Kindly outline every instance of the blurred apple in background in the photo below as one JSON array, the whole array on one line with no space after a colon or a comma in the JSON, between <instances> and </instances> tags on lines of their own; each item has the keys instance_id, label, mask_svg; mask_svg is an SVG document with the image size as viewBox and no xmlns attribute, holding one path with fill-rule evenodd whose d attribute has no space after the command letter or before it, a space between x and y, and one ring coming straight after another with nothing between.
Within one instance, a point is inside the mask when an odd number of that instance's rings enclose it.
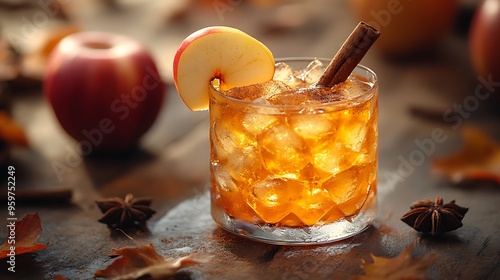
<instances>
[{"instance_id":1,"label":"blurred apple in background","mask_svg":"<svg viewBox=\"0 0 500 280\"><path fill-rule=\"evenodd\" d=\"M476 11L472 20L470 30L469 37L470 53L472 65L476 74L481 76L487 79L491 75L491 80L495 82L500 82L500 0L485 0L480 5Z\"/></svg>"},{"instance_id":2,"label":"blurred apple in background","mask_svg":"<svg viewBox=\"0 0 500 280\"><path fill-rule=\"evenodd\" d=\"M454 23L458 12L459 5L458 0L356 0L350 0L350 7L354 14L357 18L370 24L381 31L381 35L374 46L384 54L391 56L406 56L416 54L426 50L432 47L450 30Z\"/></svg>"},{"instance_id":3,"label":"blurred apple in background","mask_svg":"<svg viewBox=\"0 0 500 280\"><path fill-rule=\"evenodd\" d=\"M163 104L164 94L164 85L160 78L157 68L151 56L146 49L133 39L115 34L95 32L80 32L68 36L61 40L51 53L47 63L44 84L44 93L63 129L71 136L78 141L81 147L81 155L87 155L93 153L119 153L127 150L135 146L141 136L149 129L155 120Z\"/></svg>"}]
</instances>

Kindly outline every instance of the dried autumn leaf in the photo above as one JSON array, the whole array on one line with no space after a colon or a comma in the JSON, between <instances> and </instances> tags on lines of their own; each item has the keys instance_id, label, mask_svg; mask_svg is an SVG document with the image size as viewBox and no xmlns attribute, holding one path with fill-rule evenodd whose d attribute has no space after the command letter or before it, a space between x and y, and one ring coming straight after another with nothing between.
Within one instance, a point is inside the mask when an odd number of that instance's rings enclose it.
<instances>
[{"instance_id":1,"label":"dried autumn leaf","mask_svg":"<svg viewBox=\"0 0 500 280\"><path fill-rule=\"evenodd\" d=\"M433 173L445 176L456 183L466 180L491 180L500 183L500 145L490 138L486 133L479 129L471 127L464 127L463 131L464 145L460 151L442 158L434 159L431 166Z\"/></svg>"},{"instance_id":2,"label":"dried autumn leaf","mask_svg":"<svg viewBox=\"0 0 500 280\"><path fill-rule=\"evenodd\" d=\"M12 47L10 43L0 35L0 81L3 81L15 79L19 75L19 71L17 63L17 59L16 54Z\"/></svg>"},{"instance_id":3,"label":"dried autumn leaf","mask_svg":"<svg viewBox=\"0 0 500 280\"><path fill-rule=\"evenodd\" d=\"M437 255L433 253L420 257L413 257L409 254L413 249L414 245L411 245L401 253L398 257L392 258L377 257L372 255L373 263L364 263L361 265L366 275L356 276L353 280L376 280L380 279L389 280L412 279L416 280L419 279L428 279L427 271L437 258Z\"/></svg>"},{"instance_id":4,"label":"dried autumn leaf","mask_svg":"<svg viewBox=\"0 0 500 280\"><path fill-rule=\"evenodd\" d=\"M190 255L176 259L165 258L157 253L153 245L151 245L133 248L121 248L112 252L111 256L121 256L117 259L104 270L98 270L93 276L116 280L137 279L148 276L152 279L163 279L173 275L179 269L186 266L197 263L204 263L209 261L213 257L207 253L194 253Z\"/></svg>"},{"instance_id":5,"label":"dried autumn leaf","mask_svg":"<svg viewBox=\"0 0 500 280\"><path fill-rule=\"evenodd\" d=\"M9 145L29 146L28 139L25 132L23 128L18 124L4 111L0 111L0 139L4 141Z\"/></svg>"},{"instance_id":6,"label":"dried autumn leaf","mask_svg":"<svg viewBox=\"0 0 500 280\"><path fill-rule=\"evenodd\" d=\"M11 253L11 247L15 247L15 255L29 253L41 250L47 247L47 244L38 243L37 241L42 232L41 220L37 212L34 214L29 214L25 215L22 220L14 222L8 222L7 225L8 232L7 236L8 236L7 240L0 247L0 259L8 257L8 254ZM9 241L12 243L12 239L16 242L10 245ZM9 239L10 235L16 238Z\"/></svg>"},{"instance_id":7,"label":"dried autumn leaf","mask_svg":"<svg viewBox=\"0 0 500 280\"><path fill-rule=\"evenodd\" d=\"M54 280L67 280L69 279L59 274L58 274L54 276Z\"/></svg>"},{"instance_id":8,"label":"dried autumn leaf","mask_svg":"<svg viewBox=\"0 0 500 280\"><path fill-rule=\"evenodd\" d=\"M45 73L46 62L55 46L63 39L67 36L76 33L80 30L77 26L70 25L61 26L48 28L38 36L33 43L34 44L39 46L30 52L24 54L21 60L20 67L22 75L37 80L43 80Z\"/></svg>"}]
</instances>

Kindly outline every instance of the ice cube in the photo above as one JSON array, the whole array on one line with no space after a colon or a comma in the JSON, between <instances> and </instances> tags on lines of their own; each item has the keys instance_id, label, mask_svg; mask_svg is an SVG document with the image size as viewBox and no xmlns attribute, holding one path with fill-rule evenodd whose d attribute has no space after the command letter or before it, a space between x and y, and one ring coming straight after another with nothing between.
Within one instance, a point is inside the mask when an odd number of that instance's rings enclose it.
<instances>
[{"instance_id":1,"label":"ice cube","mask_svg":"<svg viewBox=\"0 0 500 280\"><path fill-rule=\"evenodd\" d=\"M349 121L345 121L338 127L336 135L336 142L343 145L349 149L355 152L360 152L366 140L366 135L368 127L367 123L360 120L354 120Z\"/></svg>"},{"instance_id":2,"label":"ice cube","mask_svg":"<svg viewBox=\"0 0 500 280\"><path fill-rule=\"evenodd\" d=\"M344 95L346 99L350 99L363 95L373 87L373 85L367 82L363 81L358 78L354 76L350 76L345 82L337 85L336 89Z\"/></svg>"},{"instance_id":3,"label":"ice cube","mask_svg":"<svg viewBox=\"0 0 500 280\"><path fill-rule=\"evenodd\" d=\"M255 141L246 136L243 132L238 129L231 128L233 127L222 122L216 122L212 128L212 133L213 137L210 139L215 143L212 143L212 147L214 147L214 151L219 159L224 159L236 151L240 149L241 146L248 146L255 142Z\"/></svg>"},{"instance_id":4,"label":"ice cube","mask_svg":"<svg viewBox=\"0 0 500 280\"><path fill-rule=\"evenodd\" d=\"M305 139L310 139L316 141L329 137L335 132L335 126L333 120L329 118L329 116L325 114L308 114L303 114L292 117L289 118L289 123L296 133Z\"/></svg>"},{"instance_id":5,"label":"ice cube","mask_svg":"<svg viewBox=\"0 0 500 280\"><path fill-rule=\"evenodd\" d=\"M299 79L306 83L307 85L311 85L318 82L319 79L325 70L325 67L321 61L317 59L314 59L314 60L310 62L306 68L300 72L300 74Z\"/></svg>"},{"instance_id":6,"label":"ice cube","mask_svg":"<svg viewBox=\"0 0 500 280\"><path fill-rule=\"evenodd\" d=\"M264 114L259 114L261 113L255 114L251 113L243 116L242 122L242 126L243 126L247 136L253 139L257 139L258 135L268 128L280 121L276 116Z\"/></svg>"},{"instance_id":7,"label":"ice cube","mask_svg":"<svg viewBox=\"0 0 500 280\"><path fill-rule=\"evenodd\" d=\"M254 146L247 146L243 147L239 150L234 151L232 154L228 155L227 160L224 164L225 164L225 168L229 171L232 177L238 183L242 185L249 181L247 180L253 177L256 172L258 174L263 172L263 168L260 160L258 152L258 148Z\"/></svg>"},{"instance_id":8,"label":"ice cube","mask_svg":"<svg viewBox=\"0 0 500 280\"><path fill-rule=\"evenodd\" d=\"M261 97L252 101L252 105L256 105L257 106L247 107L243 110L249 114L257 114L262 116L266 115L270 117L274 115L280 115L284 114L284 112L282 108L275 106L270 106L268 105L273 105L268 99L269 97L265 96L267 97ZM263 105L261 106L258 105Z\"/></svg>"},{"instance_id":9,"label":"ice cube","mask_svg":"<svg viewBox=\"0 0 500 280\"><path fill-rule=\"evenodd\" d=\"M283 62L279 62L275 64L275 71L273 80L280 81L285 83L288 85L292 86L297 83L296 78L291 67L287 64Z\"/></svg>"},{"instance_id":10,"label":"ice cube","mask_svg":"<svg viewBox=\"0 0 500 280\"><path fill-rule=\"evenodd\" d=\"M213 165L213 174L216 184L217 187L220 192L237 192L238 188L233 178L227 169L221 168L220 169L217 165Z\"/></svg>"},{"instance_id":11,"label":"ice cube","mask_svg":"<svg viewBox=\"0 0 500 280\"><path fill-rule=\"evenodd\" d=\"M267 207L273 207L281 205L281 206L285 206L291 202L290 195L293 193L289 191L288 184L288 180L278 179L260 182L259 182L254 186L253 191L254 196L257 198L258 202Z\"/></svg>"},{"instance_id":12,"label":"ice cube","mask_svg":"<svg viewBox=\"0 0 500 280\"><path fill-rule=\"evenodd\" d=\"M338 207L347 215L352 215L357 213L361 208L370 194L371 192L371 188L377 186L372 185L376 177L375 176L376 164L354 166L338 174L331 178L331 181L327 181L322 185L329 190L332 195L333 200L336 202Z\"/></svg>"},{"instance_id":13,"label":"ice cube","mask_svg":"<svg viewBox=\"0 0 500 280\"><path fill-rule=\"evenodd\" d=\"M290 87L284 83L279 81L269 81L267 82L261 83L247 86L239 87L232 88L224 92L223 93L227 96L237 99L253 102L255 100L259 100L263 97L280 93L280 92L290 90Z\"/></svg>"},{"instance_id":14,"label":"ice cube","mask_svg":"<svg viewBox=\"0 0 500 280\"><path fill-rule=\"evenodd\" d=\"M269 104L266 98L267 97L261 96L263 97L260 97L256 99L255 99L251 102L255 104L264 105Z\"/></svg>"},{"instance_id":15,"label":"ice cube","mask_svg":"<svg viewBox=\"0 0 500 280\"><path fill-rule=\"evenodd\" d=\"M311 99L308 95L300 93L299 91L295 90L291 90L289 91L285 91L278 94L272 95L267 96L267 100L270 104L277 105L303 105L307 103Z\"/></svg>"},{"instance_id":16,"label":"ice cube","mask_svg":"<svg viewBox=\"0 0 500 280\"><path fill-rule=\"evenodd\" d=\"M295 203L293 211L296 216L307 225L310 226L315 225L333 206L331 194L328 190L316 187L309 187L304 189L302 193L302 197Z\"/></svg>"},{"instance_id":17,"label":"ice cube","mask_svg":"<svg viewBox=\"0 0 500 280\"><path fill-rule=\"evenodd\" d=\"M291 87L285 83L278 81L270 81L265 83L264 82L265 87L264 91L265 93L265 97L272 96L291 90Z\"/></svg>"},{"instance_id":18,"label":"ice cube","mask_svg":"<svg viewBox=\"0 0 500 280\"><path fill-rule=\"evenodd\" d=\"M343 156L344 148L336 143L326 141L316 145L312 147L313 161L313 165L318 169L325 172L329 173L334 174L338 173L341 169L341 160Z\"/></svg>"},{"instance_id":19,"label":"ice cube","mask_svg":"<svg viewBox=\"0 0 500 280\"><path fill-rule=\"evenodd\" d=\"M268 97L268 102L272 104L279 105L316 105L338 101L342 99L342 95L341 95L336 92L332 92L329 88L317 87L313 87L309 88L302 88L294 90L285 91L278 95Z\"/></svg>"},{"instance_id":20,"label":"ice cube","mask_svg":"<svg viewBox=\"0 0 500 280\"><path fill-rule=\"evenodd\" d=\"M272 173L280 175L297 174L310 162L310 152L305 140L295 133L292 128L285 124L280 122L260 134L257 140L261 150L262 159L267 170Z\"/></svg>"},{"instance_id":21,"label":"ice cube","mask_svg":"<svg viewBox=\"0 0 500 280\"><path fill-rule=\"evenodd\" d=\"M276 223L281 221L285 216L289 215L294 205L300 197L305 187L304 183L294 180L283 178L270 178L266 180L256 182L252 189L252 193L249 197L248 203L263 220L268 223Z\"/></svg>"},{"instance_id":22,"label":"ice cube","mask_svg":"<svg viewBox=\"0 0 500 280\"><path fill-rule=\"evenodd\" d=\"M346 201L352 198L356 193L358 186L361 167L357 166L353 166L332 176L327 180L323 181L322 188L328 190L332 196L333 201L338 204ZM359 188L364 187L360 185Z\"/></svg>"}]
</instances>

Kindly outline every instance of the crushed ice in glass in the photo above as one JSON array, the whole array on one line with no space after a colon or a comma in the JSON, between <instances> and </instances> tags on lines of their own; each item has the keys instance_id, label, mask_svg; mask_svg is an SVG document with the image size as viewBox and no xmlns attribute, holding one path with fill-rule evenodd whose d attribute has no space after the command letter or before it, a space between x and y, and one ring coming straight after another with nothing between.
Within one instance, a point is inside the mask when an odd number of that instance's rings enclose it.
<instances>
[{"instance_id":1,"label":"crushed ice in glass","mask_svg":"<svg viewBox=\"0 0 500 280\"><path fill-rule=\"evenodd\" d=\"M323 73L325 71L326 67L320 60L315 59L304 69L299 72L301 80L306 83L306 84L311 85L317 82Z\"/></svg>"},{"instance_id":2,"label":"crushed ice in glass","mask_svg":"<svg viewBox=\"0 0 500 280\"><path fill-rule=\"evenodd\" d=\"M309 63L307 67L303 69L293 69L287 64L283 62L277 62L275 66L275 73L272 81L246 86L233 88L223 93L233 98L260 104L287 105L311 105L327 103L354 98L370 89L372 85L369 83L361 80L355 76L351 76L344 82L336 85L330 88L320 87L316 87L315 85L325 70L326 66L319 60L315 59Z\"/></svg>"}]
</instances>

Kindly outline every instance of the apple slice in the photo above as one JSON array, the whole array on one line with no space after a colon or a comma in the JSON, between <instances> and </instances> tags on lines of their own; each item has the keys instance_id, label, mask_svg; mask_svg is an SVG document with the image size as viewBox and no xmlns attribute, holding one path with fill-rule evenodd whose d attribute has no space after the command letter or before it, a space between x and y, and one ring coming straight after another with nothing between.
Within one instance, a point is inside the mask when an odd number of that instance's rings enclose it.
<instances>
[{"instance_id":1,"label":"apple slice","mask_svg":"<svg viewBox=\"0 0 500 280\"><path fill-rule=\"evenodd\" d=\"M193 33L184 40L175 54L173 65L173 72L175 85L180 96L189 109L193 111L208 110L210 84L213 79L219 79L222 90L240 86L245 86L268 81L272 79L274 74L274 59L270 50L262 43L245 33L237 29L223 26L214 26L204 28Z\"/></svg>"}]
</instances>

